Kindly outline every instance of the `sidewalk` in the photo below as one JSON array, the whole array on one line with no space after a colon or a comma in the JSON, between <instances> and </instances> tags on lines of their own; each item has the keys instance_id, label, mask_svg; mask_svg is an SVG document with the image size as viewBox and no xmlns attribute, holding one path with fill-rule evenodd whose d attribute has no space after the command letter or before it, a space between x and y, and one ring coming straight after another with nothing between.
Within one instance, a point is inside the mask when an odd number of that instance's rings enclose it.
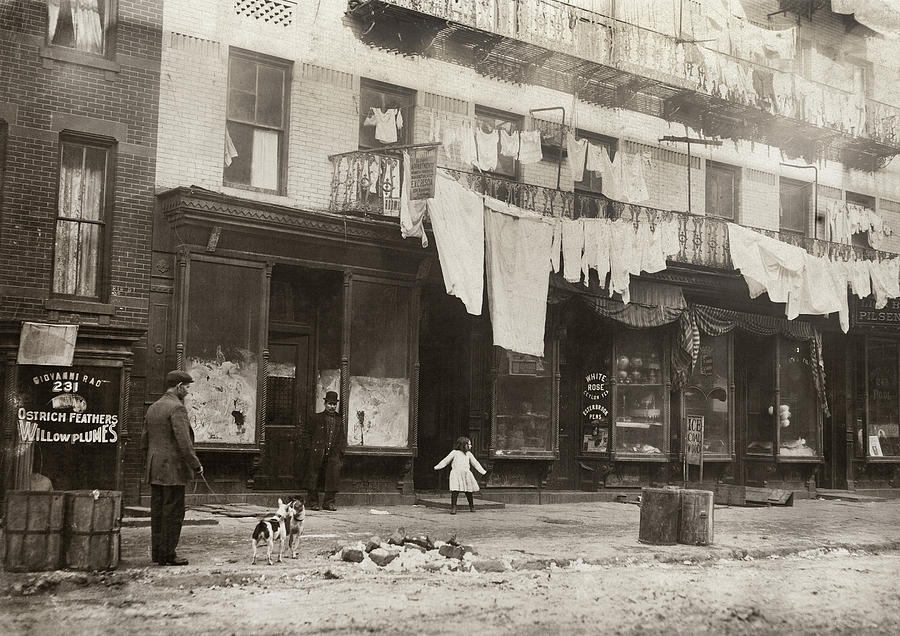
<instances>
[{"instance_id":1,"label":"sidewalk","mask_svg":"<svg viewBox=\"0 0 900 636\"><path fill-rule=\"evenodd\" d=\"M798 500L793 507L714 507L714 544L707 546L667 546L645 545L638 542L640 510L638 505L606 502L535 505L508 504L503 508L479 508L471 514L464 505L458 515L450 515L446 509L409 504L375 509L364 507L342 507L336 512L308 511L299 561L291 562L296 566L321 564L321 555L335 547L367 540L374 533L385 539L397 528L404 528L407 534L425 534L442 541L455 533L461 543L473 545L481 557L502 559L516 568L528 569L567 564L578 559L591 564L624 564L654 561L675 562L726 559L755 559L801 553L808 550L850 550L883 551L900 549L900 500L885 501ZM258 517L254 516L231 516L195 510L190 513L192 519L208 519L216 525L185 526L178 552L196 564L249 563L249 538ZM149 527L126 527L122 529L122 568L148 566ZM245 503L244 514L254 514ZM260 517L267 509L257 506Z\"/></svg>"}]
</instances>

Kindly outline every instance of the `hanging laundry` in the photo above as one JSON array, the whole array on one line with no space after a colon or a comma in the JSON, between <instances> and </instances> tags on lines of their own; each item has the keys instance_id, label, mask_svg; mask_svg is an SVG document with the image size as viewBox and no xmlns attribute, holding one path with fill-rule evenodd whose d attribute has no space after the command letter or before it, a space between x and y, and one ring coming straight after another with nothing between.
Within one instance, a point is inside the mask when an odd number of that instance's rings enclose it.
<instances>
[{"instance_id":1,"label":"hanging laundry","mask_svg":"<svg viewBox=\"0 0 900 636\"><path fill-rule=\"evenodd\" d=\"M622 302L626 304L630 303L630 275L640 273L640 261L634 246L635 232L633 222L629 220L618 219L610 224L610 271L609 294L618 293L622 296Z\"/></svg>"},{"instance_id":2,"label":"hanging laundry","mask_svg":"<svg viewBox=\"0 0 900 636\"><path fill-rule=\"evenodd\" d=\"M530 131L522 131L519 136L520 142L520 146L518 159L521 164L530 164L540 162L542 159L541 136L540 131L536 130Z\"/></svg>"},{"instance_id":3,"label":"hanging laundry","mask_svg":"<svg viewBox=\"0 0 900 636\"><path fill-rule=\"evenodd\" d=\"M485 258L489 302L494 344L515 352L538 356L544 356L544 338L553 228L552 221L485 196L484 218Z\"/></svg>"},{"instance_id":4,"label":"hanging laundry","mask_svg":"<svg viewBox=\"0 0 900 636\"><path fill-rule=\"evenodd\" d=\"M426 210L426 200L410 200L411 172L411 163L408 151L402 151L402 177L400 201L400 225L402 238L419 237L423 248L428 247L428 240L423 223Z\"/></svg>"},{"instance_id":5,"label":"hanging laundry","mask_svg":"<svg viewBox=\"0 0 900 636\"><path fill-rule=\"evenodd\" d=\"M581 263L584 245L584 228L582 219L563 219L561 223L562 231L562 245L563 273L566 281L575 283L579 282L581 274Z\"/></svg>"},{"instance_id":6,"label":"hanging laundry","mask_svg":"<svg viewBox=\"0 0 900 636\"><path fill-rule=\"evenodd\" d=\"M790 293L786 307L786 316L790 321L802 314L807 315L827 315L834 312L839 312L842 325L846 322L849 329L849 314L846 291L846 278L841 285L835 284L830 260L816 257L804 251L803 260L803 266L800 276L800 284Z\"/></svg>"},{"instance_id":7,"label":"hanging laundry","mask_svg":"<svg viewBox=\"0 0 900 636\"><path fill-rule=\"evenodd\" d=\"M442 170L438 170L435 186L435 196L427 201L427 208L430 217L446 291L450 295L460 298L469 314L481 316L484 290L484 248L485 244L484 221L484 205L482 196L464 187Z\"/></svg>"},{"instance_id":8,"label":"hanging laundry","mask_svg":"<svg viewBox=\"0 0 900 636\"><path fill-rule=\"evenodd\" d=\"M786 303L791 295L800 285L806 252L801 248L787 244L754 231L732 223L728 223L729 246L732 263L735 269L739 270L747 283L751 298L755 298L766 291L773 302Z\"/></svg>"},{"instance_id":9,"label":"hanging laundry","mask_svg":"<svg viewBox=\"0 0 900 636\"><path fill-rule=\"evenodd\" d=\"M858 298L864 298L868 296L872 293L870 273L868 261L864 260L856 260L848 263L849 271L849 279L852 291Z\"/></svg>"},{"instance_id":10,"label":"hanging laundry","mask_svg":"<svg viewBox=\"0 0 900 636\"><path fill-rule=\"evenodd\" d=\"M232 163L233 159L239 157L238 152L234 144L226 125L225 131L224 144L224 166L229 167Z\"/></svg>"},{"instance_id":11,"label":"hanging laundry","mask_svg":"<svg viewBox=\"0 0 900 636\"><path fill-rule=\"evenodd\" d=\"M589 285L590 278L589 273L591 269L596 271L601 288L606 286L606 280L610 267L610 231L608 219L601 219L587 218L583 219L585 240L582 262L582 270L585 286Z\"/></svg>"},{"instance_id":12,"label":"hanging laundry","mask_svg":"<svg viewBox=\"0 0 900 636\"><path fill-rule=\"evenodd\" d=\"M589 286L590 280L590 268L596 269L597 252L599 241L597 232L599 228L596 222L598 219L587 218L582 220L584 236L584 244L581 262L581 269L582 279L585 287Z\"/></svg>"},{"instance_id":13,"label":"hanging laundry","mask_svg":"<svg viewBox=\"0 0 900 636\"><path fill-rule=\"evenodd\" d=\"M584 139L576 139L574 135L569 133L566 140L567 154L567 160L569 168L573 181L578 182L583 181L588 141Z\"/></svg>"},{"instance_id":14,"label":"hanging laundry","mask_svg":"<svg viewBox=\"0 0 900 636\"><path fill-rule=\"evenodd\" d=\"M592 143L588 143L586 151L586 168L591 171L599 174L604 180L610 178L612 170L612 166L606 146Z\"/></svg>"},{"instance_id":15,"label":"hanging laundry","mask_svg":"<svg viewBox=\"0 0 900 636\"><path fill-rule=\"evenodd\" d=\"M880 261L868 261L872 288L872 293L876 298L875 309L881 309L885 307L888 299L900 297L900 257L897 257Z\"/></svg>"},{"instance_id":16,"label":"hanging laundry","mask_svg":"<svg viewBox=\"0 0 900 636\"><path fill-rule=\"evenodd\" d=\"M474 132L477 150L477 166L480 170L487 171L492 171L496 169L498 157L498 147L499 135L497 130L490 132L485 132L477 126Z\"/></svg>"},{"instance_id":17,"label":"hanging laundry","mask_svg":"<svg viewBox=\"0 0 900 636\"><path fill-rule=\"evenodd\" d=\"M515 158L518 156L520 148L519 137L519 132L517 131L508 132L503 129L499 129L500 141L500 152L503 156Z\"/></svg>"},{"instance_id":18,"label":"hanging laundry","mask_svg":"<svg viewBox=\"0 0 900 636\"><path fill-rule=\"evenodd\" d=\"M398 140L398 130L402 129L403 125L403 119L400 110L396 108L391 108L384 110L373 107L369 115L364 122L364 126L375 126L375 139L385 144L396 143Z\"/></svg>"},{"instance_id":19,"label":"hanging laundry","mask_svg":"<svg viewBox=\"0 0 900 636\"><path fill-rule=\"evenodd\" d=\"M623 153L623 159L621 167L621 178L623 182L626 199L629 203L639 204L649 200L649 193L646 182L645 175L651 167L651 161L649 153L640 153L630 154Z\"/></svg>"},{"instance_id":20,"label":"hanging laundry","mask_svg":"<svg viewBox=\"0 0 900 636\"><path fill-rule=\"evenodd\" d=\"M551 247L551 268L554 273L559 273L561 265L560 259L562 248L562 223L561 219L555 219L553 227L553 235Z\"/></svg>"}]
</instances>

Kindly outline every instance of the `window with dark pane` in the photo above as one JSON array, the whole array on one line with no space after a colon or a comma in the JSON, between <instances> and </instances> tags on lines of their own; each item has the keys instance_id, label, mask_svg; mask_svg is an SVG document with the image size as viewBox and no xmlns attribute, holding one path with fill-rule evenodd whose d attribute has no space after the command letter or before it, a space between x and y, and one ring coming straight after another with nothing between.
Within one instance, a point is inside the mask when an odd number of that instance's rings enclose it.
<instances>
[{"instance_id":1,"label":"window with dark pane","mask_svg":"<svg viewBox=\"0 0 900 636\"><path fill-rule=\"evenodd\" d=\"M497 130L504 130L509 133L523 130L523 118L518 115L481 107L476 107L476 125L484 132L491 132ZM497 167L492 171L487 171L486 174L494 175L510 179L517 179L516 158L504 156L500 151L499 134L498 136ZM503 200L509 200L501 192L494 196ZM513 203L516 201L508 201Z\"/></svg>"},{"instance_id":2,"label":"window with dark pane","mask_svg":"<svg viewBox=\"0 0 900 636\"><path fill-rule=\"evenodd\" d=\"M706 170L706 211L708 215L735 221L737 208L738 192L738 169L732 166L725 165L707 161Z\"/></svg>"},{"instance_id":3,"label":"window with dark pane","mask_svg":"<svg viewBox=\"0 0 900 636\"><path fill-rule=\"evenodd\" d=\"M53 281L53 294L96 299L100 298L108 198L107 186L110 163L110 148L72 140L62 140L61 145Z\"/></svg>"},{"instance_id":4,"label":"window with dark pane","mask_svg":"<svg viewBox=\"0 0 900 636\"><path fill-rule=\"evenodd\" d=\"M704 455L726 455L730 453L731 427L729 404L730 394L730 376L729 335L713 336L701 332L698 356L684 392L685 416L704 416Z\"/></svg>"},{"instance_id":5,"label":"window with dark pane","mask_svg":"<svg viewBox=\"0 0 900 636\"><path fill-rule=\"evenodd\" d=\"M362 78L360 88L359 131L359 149L364 150L394 145L404 145L412 143L412 129L414 110L414 91L398 86Z\"/></svg>"},{"instance_id":6,"label":"window with dark pane","mask_svg":"<svg viewBox=\"0 0 900 636\"><path fill-rule=\"evenodd\" d=\"M279 192L283 190L282 165L287 125L287 101L290 73L290 63L232 50L229 60L227 112L224 153L224 182L229 185Z\"/></svg>"},{"instance_id":7,"label":"window with dark pane","mask_svg":"<svg viewBox=\"0 0 900 636\"><path fill-rule=\"evenodd\" d=\"M780 229L784 231L807 234L809 230L809 225L812 187L811 183L780 178Z\"/></svg>"}]
</instances>

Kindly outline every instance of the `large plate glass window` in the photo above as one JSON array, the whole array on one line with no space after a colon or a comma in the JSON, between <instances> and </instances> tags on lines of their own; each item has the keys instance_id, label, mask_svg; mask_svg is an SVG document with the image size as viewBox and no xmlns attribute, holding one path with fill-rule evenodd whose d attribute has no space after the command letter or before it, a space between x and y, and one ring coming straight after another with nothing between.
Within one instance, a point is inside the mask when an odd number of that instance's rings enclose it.
<instances>
[{"instance_id":1,"label":"large plate glass window","mask_svg":"<svg viewBox=\"0 0 900 636\"><path fill-rule=\"evenodd\" d=\"M232 49L229 56L227 113L224 147L224 181L226 185L276 192L283 191L283 160L288 118L287 109L291 66L289 62Z\"/></svg>"},{"instance_id":2,"label":"large plate glass window","mask_svg":"<svg viewBox=\"0 0 900 636\"><path fill-rule=\"evenodd\" d=\"M412 288L407 284L393 281L353 276L351 291L349 387L347 434L349 447L376 447L398 449L407 449L410 444L411 401L412 333Z\"/></svg>"},{"instance_id":3,"label":"large plate glass window","mask_svg":"<svg viewBox=\"0 0 900 636\"><path fill-rule=\"evenodd\" d=\"M664 339L659 332L650 330L623 329L616 336L615 375L615 397L613 406L615 410L614 447L616 457L664 458L668 452L668 413L667 368L664 357Z\"/></svg>"},{"instance_id":4,"label":"large plate glass window","mask_svg":"<svg viewBox=\"0 0 900 636\"><path fill-rule=\"evenodd\" d=\"M552 458L557 449L556 421L554 403L554 345L548 341L545 345L545 356L541 357L517 353L496 347L495 352L497 364L495 407L491 445L492 455L499 457L521 457Z\"/></svg>"},{"instance_id":5,"label":"large plate glass window","mask_svg":"<svg viewBox=\"0 0 900 636\"><path fill-rule=\"evenodd\" d=\"M704 416L704 441L703 450L705 459L730 459L731 451L733 401L731 394L731 334L716 336L701 334L699 356L684 389L684 416Z\"/></svg>"},{"instance_id":6,"label":"large plate glass window","mask_svg":"<svg viewBox=\"0 0 900 636\"><path fill-rule=\"evenodd\" d=\"M779 398L776 415L779 438L778 456L783 457L814 457L821 455L819 440L819 408L813 373L817 363L812 357L811 347L808 342L780 338L778 342Z\"/></svg>"},{"instance_id":7,"label":"large plate glass window","mask_svg":"<svg viewBox=\"0 0 900 636\"><path fill-rule=\"evenodd\" d=\"M900 456L900 396L898 396L898 353L899 347L897 341L880 339L867 339L865 347L865 373L867 377L861 377L856 380L866 386L866 397L868 404L866 426L858 431L857 446L865 449L865 455L870 458L895 457Z\"/></svg>"}]
</instances>

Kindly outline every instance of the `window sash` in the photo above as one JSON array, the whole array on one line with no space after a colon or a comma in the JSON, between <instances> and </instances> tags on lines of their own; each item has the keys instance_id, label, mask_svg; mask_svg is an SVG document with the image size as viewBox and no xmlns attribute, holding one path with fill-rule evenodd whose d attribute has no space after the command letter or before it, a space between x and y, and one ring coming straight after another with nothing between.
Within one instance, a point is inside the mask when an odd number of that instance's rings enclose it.
<instances>
[{"instance_id":1,"label":"window sash","mask_svg":"<svg viewBox=\"0 0 900 636\"><path fill-rule=\"evenodd\" d=\"M789 182L782 180L780 184L780 230L805 234L809 231L810 201L810 196L807 189L810 184Z\"/></svg>"},{"instance_id":2,"label":"window sash","mask_svg":"<svg viewBox=\"0 0 900 636\"><path fill-rule=\"evenodd\" d=\"M107 179L109 164L109 149L74 142L64 141L61 146L57 219L56 223L53 280L52 286L54 294L98 298L100 293L102 255L104 248L106 228L106 215Z\"/></svg>"},{"instance_id":3,"label":"window sash","mask_svg":"<svg viewBox=\"0 0 900 636\"><path fill-rule=\"evenodd\" d=\"M735 219L737 195L737 181L735 168L707 164L706 179L706 211L708 215L731 220Z\"/></svg>"},{"instance_id":4,"label":"window sash","mask_svg":"<svg viewBox=\"0 0 900 636\"><path fill-rule=\"evenodd\" d=\"M414 105L413 92L403 87L364 81L361 85L360 94L359 149L364 150L384 147L386 145L375 138L375 126L364 125L374 107L384 110L391 108L399 108L403 121L403 125L397 132L397 140L394 145L403 145L411 143L413 106Z\"/></svg>"}]
</instances>

